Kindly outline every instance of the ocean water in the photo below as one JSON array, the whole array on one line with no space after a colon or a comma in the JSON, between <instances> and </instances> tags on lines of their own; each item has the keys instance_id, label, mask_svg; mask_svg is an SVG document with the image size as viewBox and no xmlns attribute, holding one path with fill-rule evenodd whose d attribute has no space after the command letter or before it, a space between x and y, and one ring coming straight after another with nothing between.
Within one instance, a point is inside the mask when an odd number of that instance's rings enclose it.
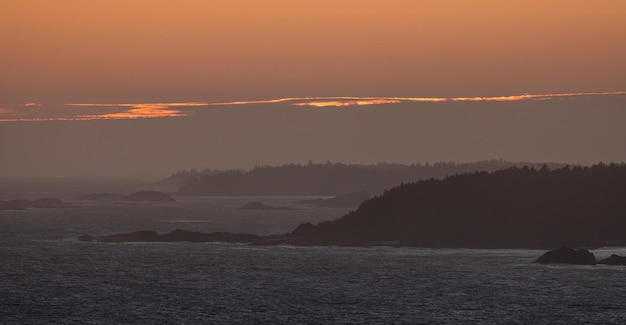
<instances>
[{"instance_id":1,"label":"ocean water","mask_svg":"<svg viewBox=\"0 0 626 325\"><path fill-rule=\"evenodd\" d=\"M288 232L302 222L334 219L344 214L348 209L315 208L292 211L242 211L237 208L250 201L260 201L272 205L292 205L297 198L212 198L186 197L172 203L93 203L71 202L71 207L60 209L33 209L26 211L0 211L0 324L397 324L626 324L626 266L602 266L539 265L532 262L544 251L530 250L483 250L374 247L364 248L275 246L265 247L218 243L96 243L76 241L76 236L87 233L97 235L144 230L167 232L178 228L199 231L223 231L267 234ZM593 250L599 259L614 253L626 255L626 248Z\"/></svg>"}]
</instances>

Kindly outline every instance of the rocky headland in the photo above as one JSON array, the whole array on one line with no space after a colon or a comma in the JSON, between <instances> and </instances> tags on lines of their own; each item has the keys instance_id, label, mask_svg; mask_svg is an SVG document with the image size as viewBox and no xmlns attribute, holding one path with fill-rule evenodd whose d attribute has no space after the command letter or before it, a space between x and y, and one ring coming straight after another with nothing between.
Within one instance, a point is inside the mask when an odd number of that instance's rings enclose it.
<instances>
[{"instance_id":1,"label":"rocky headland","mask_svg":"<svg viewBox=\"0 0 626 325\"><path fill-rule=\"evenodd\" d=\"M387 191L383 195L366 200L357 209L336 220L322 222L317 224L303 223L287 234L256 238L248 243L256 245L307 245L366 246L381 245L423 247L478 248L533 248L626 246L626 221L623 217L626 213L626 165L600 165L555 169L513 168L492 173L483 172L450 176L442 180L432 179L398 186ZM266 209L265 205L255 204L251 208ZM616 263L618 259L614 258L606 262ZM574 252L573 256L577 258L581 253ZM582 264L588 264L591 260L583 260Z\"/></svg>"}]
</instances>

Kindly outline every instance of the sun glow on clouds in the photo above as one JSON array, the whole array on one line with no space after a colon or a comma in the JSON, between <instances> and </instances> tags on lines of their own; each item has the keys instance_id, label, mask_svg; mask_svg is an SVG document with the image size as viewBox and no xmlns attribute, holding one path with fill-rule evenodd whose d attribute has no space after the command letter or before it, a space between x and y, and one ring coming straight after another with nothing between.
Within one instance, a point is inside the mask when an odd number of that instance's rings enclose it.
<instances>
[{"instance_id":1,"label":"sun glow on clouds","mask_svg":"<svg viewBox=\"0 0 626 325\"><path fill-rule=\"evenodd\" d=\"M292 105L299 106L327 107L334 107L357 106L371 105L388 104L392 104L399 103L401 100L381 98L379 99L371 99L349 100L321 101L316 101L295 103Z\"/></svg>"},{"instance_id":2,"label":"sun glow on clouds","mask_svg":"<svg viewBox=\"0 0 626 325\"><path fill-rule=\"evenodd\" d=\"M181 111L179 107L207 106L207 103L191 102L184 102L180 103L150 103L128 104L91 104L87 103L71 104L67 104L67 106L84 107L108 107L113 108L118 107L129 108L122 112L101 114L85 115L79 115L73 118L76 120L87 120L110 119L132 119L151 118L174 117L178 117L187 116L187 114Z\"/></svg>"},{"instance_id":3,"label":"sun glow on clouds","mask_svg":"<svg viewBox=\"0 0 626 325\"><path fill-rule=\"evenodd\" d=\"M0 108L0 114L6 115L4 119L0 117L0 122L55 121L117 120L126 119L140 119L174 117L184 117L190 114L184 110L196 107L231 106L286 103L300 107L313 107L317 108L334 107L366 106L371 105L394 104L406 102L507 102L533 100L547 100L557 98L588 96L626 95L626 91L618 92L594 92L572 93L542 94L527 94L508 96L478 97L356 97L294 97L262 100L219 102L208 103L202 102L149 103L113 103L109 104L95 103L83 103L65 104L65 106L90 108L96 107L119 111L96 114L80 114L58 117L12 115L16 109ZM22 107L43 107L43 105L36 103L25 103Z\"/></svg>"}]
</instances>

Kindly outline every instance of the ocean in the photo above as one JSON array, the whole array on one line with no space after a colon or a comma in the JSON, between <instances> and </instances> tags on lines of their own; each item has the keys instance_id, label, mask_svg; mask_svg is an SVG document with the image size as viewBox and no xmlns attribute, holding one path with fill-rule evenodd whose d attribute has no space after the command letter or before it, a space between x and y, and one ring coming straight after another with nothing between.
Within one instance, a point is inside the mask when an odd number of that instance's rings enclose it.
<instances>
[{"instance_id":1,"label":"ocean","mask_svg":"<svg viewBox=\"0 0 626 325\"><path fill-rule=\"evenodd\" d=\"M626 266L606 266L540 265L532 262L545 251L533 250L494 250L373 247L327 247L255 246L219 243L113 243L79 242L76 237L83 234L103 235L153 229L161 233L179 229L210 232L225 231L264 235L288 232L304 221L316 222L338 218L351 209L341 208L307 208L289 211L247 211L237 209L249 201L260 201L269 205L298 207L293 203L301 197L174 197L179 201L168 203L89 203L73 201L69 194L62 194L69 207L31 209L24 211L0 211L0 323L7 324L543 324L626 324ZM626 248L593 249L598 259L614 253L626 255ZM3 193L0 198L55 196L54 193Z\"/></svg>"}]
</instances>

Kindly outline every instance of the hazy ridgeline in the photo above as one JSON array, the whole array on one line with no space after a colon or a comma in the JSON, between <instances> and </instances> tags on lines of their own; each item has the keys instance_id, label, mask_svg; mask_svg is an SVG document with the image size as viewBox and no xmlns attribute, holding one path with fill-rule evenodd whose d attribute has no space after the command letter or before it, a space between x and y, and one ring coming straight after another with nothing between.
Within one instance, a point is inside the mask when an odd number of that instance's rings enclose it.
<instances>
[{"instance_id":1,"label":"hazy ridgeline","mask_svg":"<svg viewBox=\"0 0 626 325\"><path fill-rule=\"evenodd\" d=\"M353 165L338 163L310 164L290 164L279 166L261 166L247 171L237 170L218 171L212 170L198 171L194 170L175 173L169 178L157 183L164 185L181 184L178 191L179 195L226 195L245 196L249 195L294 196L319 195L332 196L350 192L366 191L372 194L380 194L386 189L405 183L432 178L439 179L451 175L479 171L491 172L516 166L531 166L537 168L543 167L544 163L511 162L500 160L491 160L471 163L440 162L432 164L413 164L409 165L381 163L374 165ZM564 164L553 164L546 164L551 169L564 166Z\"/></svg>"}]
</instances>

